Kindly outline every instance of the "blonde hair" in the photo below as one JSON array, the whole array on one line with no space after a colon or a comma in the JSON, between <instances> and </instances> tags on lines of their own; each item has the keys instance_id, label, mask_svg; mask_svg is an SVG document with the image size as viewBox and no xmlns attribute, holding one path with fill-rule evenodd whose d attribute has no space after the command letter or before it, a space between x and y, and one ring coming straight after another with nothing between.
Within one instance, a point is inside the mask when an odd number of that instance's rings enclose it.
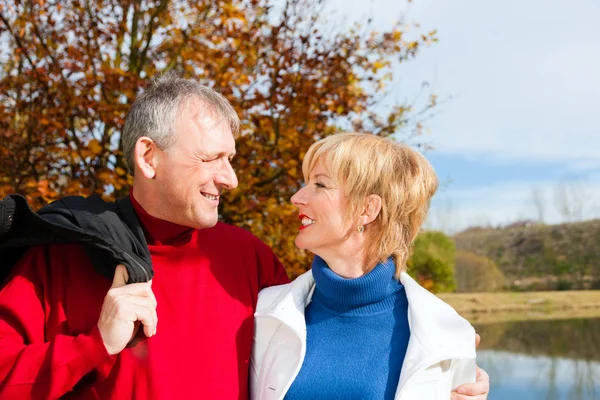
<instances>
[{"instance_id":1,"label":"blonde hair","mask_svg":"<svg viewBox=\"0 0 600 400\"><path fill-rule=\"evenodd\" d=\"M318 161L323 161L334 177L343 187L348 203L347 220L357 216L368 196L374 193L382 198L381 210L374 222L368 225L365 231L369 236L367 251L367 265L375 265L392 257L396 265L396 275L399 279L400 274L406 267L412 244L427 215L430 201L438 186L438 179L431 165L421 154L407 145L393 140L370 134L356 133L339 133L327 137L313 144L304 157L302 169L306 181Z\"/></svg>"}]
</instances>

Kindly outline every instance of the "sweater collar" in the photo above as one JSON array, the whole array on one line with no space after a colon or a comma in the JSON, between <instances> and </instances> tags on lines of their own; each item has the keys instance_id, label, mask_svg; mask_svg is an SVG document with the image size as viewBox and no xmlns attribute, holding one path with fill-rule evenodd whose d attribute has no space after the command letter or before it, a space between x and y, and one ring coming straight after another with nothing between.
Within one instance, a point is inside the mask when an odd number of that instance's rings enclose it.
<instances>
[{"instance_id":1,"label":"sweater collar","mask_svg":"<svg viewBox=\"0 0 600 400\"><path fill-rule=\"evenodd\" d=\"M403 291L403 285L394 277L395 271L395 264L391 258L385 262L377 264L370 272L358 278L348 279L341 277L331 270L322 258L315 255L312 266L312 271L316 286L313 301L321 304L328 309L336 313L371 314L393 308L399 298L405 301L405 296L395 296L398 292Z\"/></svg>"},{"instance_id":2,"label":"sweater collar","mask_svg":"<svg viewBox=\"0 0 600 400\"><path fill-rule=\"evenodd\" d=\"M146 212L133 196L133 189L130 190L130 200L137 215L141 222L148 245L181 245L189 242L191 238L194 229L189 227L183 226L167 221L152 216L147 212Z\"/></svg>"}]
</instances>

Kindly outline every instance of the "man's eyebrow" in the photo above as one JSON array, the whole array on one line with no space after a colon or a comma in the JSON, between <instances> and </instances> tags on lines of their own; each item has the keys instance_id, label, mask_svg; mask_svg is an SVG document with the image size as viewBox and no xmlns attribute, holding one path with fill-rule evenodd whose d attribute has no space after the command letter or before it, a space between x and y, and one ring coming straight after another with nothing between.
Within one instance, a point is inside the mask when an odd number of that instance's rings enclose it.
<instances>
[{"instance_id":1,"label":"man's eyebrow","mask_svg":"<svg viewBox=\"0 0 600 400\"><path fill-rule=\"evenodd\" d=\"M222 152L204 153L205 156L210 158L233 157L237 155L237 153L235 152L231 153L224 151L220 151Z\"/></svg>"}]
</instances>

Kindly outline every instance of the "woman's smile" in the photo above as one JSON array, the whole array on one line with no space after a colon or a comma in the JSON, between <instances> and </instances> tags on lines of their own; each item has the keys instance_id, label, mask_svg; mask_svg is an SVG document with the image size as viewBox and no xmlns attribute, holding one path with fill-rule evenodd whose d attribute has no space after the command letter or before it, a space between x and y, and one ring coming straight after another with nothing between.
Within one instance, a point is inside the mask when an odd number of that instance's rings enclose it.
<instances>
[{"instance_id":1,"label":"woman's smile","mask_svg":"<svg viewBox=\"0 0 600 400\"><path fill-rule=\"evenodd\" d=\"M304 214L300 214L299 216L299 220L300 218L302 224L299 229L302 230L314 224L316 221Z\"/></svg>"}]
</instances>

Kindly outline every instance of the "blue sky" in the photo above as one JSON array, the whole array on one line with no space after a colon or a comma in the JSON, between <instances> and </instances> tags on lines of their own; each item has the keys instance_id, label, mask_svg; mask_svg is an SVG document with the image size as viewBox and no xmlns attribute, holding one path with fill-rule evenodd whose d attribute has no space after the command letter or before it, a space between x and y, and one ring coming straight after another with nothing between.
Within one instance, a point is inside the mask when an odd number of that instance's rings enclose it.
<instances>
[{"instance_id":1,"label":"blue sky","mask_svg":"<svg viewBox=\"0 0 600 400\"><path fill-rule=\"evenodd\" d=\"M538 213L532 199L533 187L542 195L544 222L557 223L568 219L558 211L559 205L566 203L585 219L600 218L600 41L600 2L596 0L456 0L452 1L414 0L410 3L399 0L332 0L328 12L332 11L330 19L342 18L351 21L371 12L378 26L385 27L403 15L406 22L421 24L410 31L417 33L437 29L439 42L421 52L416 59L397 67L392 96L401 101L412 99L419 91L423 81L429 81L431 91L447 101L439 107L434 118L426 122L427 132L423 139L436 148L426 153L443 183L433 200L427 227L456 231L471 225L503 225L519 219L534 218Z\"/></svg>"}]
</instances>

